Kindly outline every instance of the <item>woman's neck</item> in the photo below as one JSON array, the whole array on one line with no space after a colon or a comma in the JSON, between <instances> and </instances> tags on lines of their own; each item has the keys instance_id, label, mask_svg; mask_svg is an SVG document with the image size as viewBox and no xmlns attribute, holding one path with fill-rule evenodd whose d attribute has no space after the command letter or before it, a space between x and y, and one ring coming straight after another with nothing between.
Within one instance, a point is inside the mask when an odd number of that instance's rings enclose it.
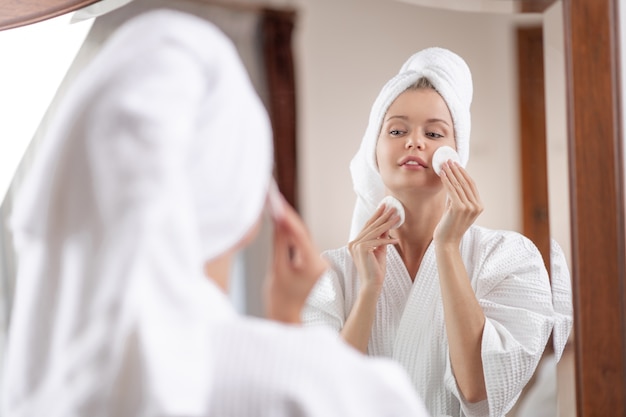
<instances>
[{"instance_id":1,"label":"woman's neck","mask_svg":"<svg viewBox=\"0 0 626 417\"><path fill-rule=\"evenodd\" d=\"M416 275L424 255L432 240L434 231L440 220L444 212L446 203L446 196L444 192L424 199L413 197L401 199L403 205L405 210L405 221L401 227L391 231L391 235L399 240L396 248L404 262L412 280L414 279Z\"/></svg>"}]
</instances>

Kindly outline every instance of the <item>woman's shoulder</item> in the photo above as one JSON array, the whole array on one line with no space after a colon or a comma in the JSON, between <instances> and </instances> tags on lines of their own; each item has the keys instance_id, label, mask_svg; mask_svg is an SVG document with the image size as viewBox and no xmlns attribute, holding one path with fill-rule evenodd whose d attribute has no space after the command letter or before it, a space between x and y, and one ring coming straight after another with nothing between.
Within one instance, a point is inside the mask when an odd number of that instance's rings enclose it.
<instances>
[{"instance_id":1,"label":"woman's shoulder","mask_svg":"<svg viewBox=\"0 0 626 417\"><path fill-rule=\"evenodd\" d=\"M338 248L333 249L329 249L322 252L322 257L335 269L345 270L352 262L352 259L349 250L347 246L343 246Z\"/></svg>"},{"instance_id":2,"label":"woman's shoulder","mask_svg":"<svg viewBox=\"0 0 626 417\"><path fill-rule=\"evenodd\" d=\"M504 285L510 290L514 287L516 292L532 289L533 293L547 299L551 297L548 275L542 255L534 243L522 234L518 232L507 230L495 230L477 226L471 228L463 242L462 251L465 262L472 280L476 285L477 296L484 297L494 289Z\"/></svg>"},{"instance_id":3,"label":"woman's shoulder","mask_svg":"<svg viewBox=\"0 0 626 417\"><path fill-rule=\"evenodd\" d=\"M337 257L348 256L349 254L348 246L346 245L340 247L331 249L324 250L322 253L323 256L328 257Z\"/></svg>"},{"instance_id":4,"label":"woman's shoulder","mask_svg":"<svg viewBox=\"0 0 626 417\"><path fill-rule=\"evenodd\" d=\"M514 239L525 238L525 236L519 232L511 230L490 228L483 226L477 225L473 225L469 228L468 233L474 237L483 239L487 240L494 239Z\"/></svg>"},{"instance_id":5,"label":"woman's shoulder","mask_svg":"<svg viewBox=\"0 0 626 417\"><path fill-rule=\"evenodd\" d=\"M233 389L249 389L249 395L264 397L258 400L267 402L267 396L280 400L288 399L299 406L305 407L309 404L324 404L321 408L316 406L316 412L308 410L307 415L329 415L338 410L360 410L356 415L372 416L377 415L426 415L420 400L414 392L406 374L397 363L383 359L374 359L358 353L344 342L336 332L322 326L306 327L286 325L257 318L247 317L223 326L217 345L223 344L217 353L221 355L219 363L222 373L227 373ZM398 402L398 406L384 405L386 398ZM390 407L398 412L388 413ZM308 386L316 389L302 389Z\"/></svg>"},{"instance_id":6,"label":"woman's shoulder","mask_svg":"<svg viewBox=\"0 0 626 417\"><path fill-rule=\"evenodd\" d=\"M472 246L478 246L487 250L509 250L524 251L535 254L539 254L539 250L532 241L521 233L513 230L495 229L488 228L483 226L473 225L468 231L464 238L464 244L468 244Z\"/></svg>"}]
</instances>

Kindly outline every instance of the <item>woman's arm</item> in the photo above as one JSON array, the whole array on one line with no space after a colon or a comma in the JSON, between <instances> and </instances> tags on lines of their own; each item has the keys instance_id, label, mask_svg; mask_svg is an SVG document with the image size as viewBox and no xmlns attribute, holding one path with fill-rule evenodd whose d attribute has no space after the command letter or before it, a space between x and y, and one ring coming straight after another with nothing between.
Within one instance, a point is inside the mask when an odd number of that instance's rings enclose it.
<instances>
[{"instance_id":1,"label":"woman's arm","mask_svg":"<svg viewBox=\"0 0 626 417\"><path fill-rule=\"evenodd\" d=\"M268 318L290 324L301 324L301 313L307 298L319 278L328 267L315 246L303 221L291 206L286 201L282 200L278 203L282 205L281 215L274 218L274 246L271 271L265 283L266 314Z\"/></svg>"},{"instance_id":2,"label":"woman's arm","mask_svg":"<svg viewBox=\"0 0 626 417\"><path fill-rule=\"evenodd\" d=\"M446 329L448 340L451 364L460 391L468 402L477 402L487 398L481 353L482 335L485 322L485 316L474 294L458 248L450 245L436 245L436 250Z\"/></svg>"},{"instance_id":3,"label":"woman's arm","mask_svg":"<svg viewBox=\"0 0 626 417\"><path fill-rule=\"evenodd\" d=\"M372 328L376 313L376 306L378 297L380 293L380 289L372 288L362 288L359 292L355 303L341 331L341 335L345 341L363 353L367 353L368 346Z\"/></svg>"},{"instance_id":4,"label":"woman's arm","mask_svg":"<svg viewBox=\"0 0 626 417\"><path fill-rule=\"evenodd\" d=\"M359 235L348 246L351 255L356 267L360 286L356 301L341 332L342 337L351 345L362 352L366 353L376 312L376 305L382 286L386 269L386 259L387 245L397 243L397 239L388 238L389 229L400 219L394 210L387 210L384 205L377 209L372 217L368 221Z\"/></svg>"},{"instance_id":5,"label":"woman's arm","mask_svg":"<svg viewBox=\"0 0 626 417\"><path fill-rule=\"evenodd\" d=\"M474 293L460 253L460 243L463 235L483 210L479 195L473 180L457 163L445 163L442 173L442 181L448 192L448 203L444 214L434 233L434 241L437 260L450 358L457 385L467 402L478 402L487 398L481 351L483 329L485 324L485 316Z\"/></svg>"}]
</instances>

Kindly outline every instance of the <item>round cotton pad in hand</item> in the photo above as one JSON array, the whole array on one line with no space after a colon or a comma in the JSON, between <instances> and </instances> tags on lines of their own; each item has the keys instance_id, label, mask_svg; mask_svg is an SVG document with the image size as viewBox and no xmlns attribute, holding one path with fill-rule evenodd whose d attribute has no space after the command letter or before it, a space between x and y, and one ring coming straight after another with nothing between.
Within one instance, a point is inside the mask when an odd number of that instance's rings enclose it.
<instances>
[{"instance_id":1,"label":"round cotton pad in hand","mask_svg":"<svg viewBox=\"0 0 626 417\"><path fill-rule=\"evenodd\" d=\"M442 164L449 160L452 160L460 164L460 159L458 153L454 149L449 146L442 146L435 151L433 155L432 162L432 166L437 175L441 175Z\"/></svg>"},{"instance_id":2,"label":"round cotton pad in hand","mask_svg":"<svg viewBox=\"0 0 626 417\"><path fill-rule=\"evenodd\" d=\"M395 209L400 218L398 222L391 229L395 229L399 227L404 223L405 217L405 212L401 202L392 196L387 196L382 199L378 206L384 205L386 206L386 210L391 209Z\"/></svg>"}]
</instances>

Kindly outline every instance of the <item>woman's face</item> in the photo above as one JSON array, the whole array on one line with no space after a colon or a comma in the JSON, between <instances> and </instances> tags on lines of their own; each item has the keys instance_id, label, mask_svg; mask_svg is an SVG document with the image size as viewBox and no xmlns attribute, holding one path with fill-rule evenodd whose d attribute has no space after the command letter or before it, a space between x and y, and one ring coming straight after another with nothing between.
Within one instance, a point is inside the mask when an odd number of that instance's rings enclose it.
<instances>
[{"instance_id":1,"label":"woman's face","mask_svg":"<svg viewBox=\"0 0 626 417\"><path fill-rule=\"evenodd\" d=\"M403 190L429 187L438 189L442 187L440 179L432 168L432 156L437 148L446 145L456 149L452 117L444 100L435 90L428 88L408 90L399 95L389 108L384 118L376 149L376 158L380 174L386 187L394 193L399 193Z\"/></svg>"}]
</instances>

